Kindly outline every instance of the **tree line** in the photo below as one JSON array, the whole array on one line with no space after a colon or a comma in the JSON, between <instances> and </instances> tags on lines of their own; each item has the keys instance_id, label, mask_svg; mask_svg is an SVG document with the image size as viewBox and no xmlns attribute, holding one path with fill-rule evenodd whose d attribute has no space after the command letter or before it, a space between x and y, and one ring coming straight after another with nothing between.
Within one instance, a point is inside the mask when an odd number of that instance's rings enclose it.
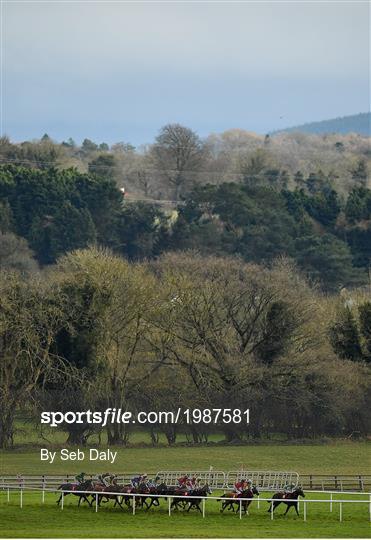
<instances>
[{"instance_id":1,"label":"tree line","mask_svg":"<svg viewBox=\"0 0 371 540\"><path fill-rule=\"evenodd\" d=\"M75 169L38 168L7 164L0 166L0 264L4 267L16 267L30 272L38 265L53 265L60 256L72 250L95 245L105 246L133 261L157 258L162 253L180 250L196 249L206 254L225 256L240 255L245 261L267 264L278 256L290 257L314 281L319 282L325 291L337 291L343 288L370 284L371 248L371 191L362 179L351 189L346 197L341 196L325 174L312 174L307 178L298 173L295 177L295 188L288 188L283 171L271 170L261 177L249 172L238 182L227 182L220 184L196 184L185 193L175 209L166 211L155 204L143 201L135 202L124 199L113 177L95 172L82 173Z\"/></svg>"},{"instance_id":2,"label":"tree line","mask_svg":"<svg viewBox=\"0 0 371 540\"><path fill-rule=\"evenodd\" d=\"M109 407L135 411L167 410L218 407L250 409L250 425L149 425L152 444L158 444L159 432L164 432L169 444L176 443L178 432L185 432L192 443L207 441L211 432L219 431L227 442L240 442L278 433L294 438L348 435L355 431L362 435L369 433L369 363L371 359L371 296L361 290L327 296L311 285L292 262L279 258L266 265L243 261L241 257L202 256L194 252L167 253L152 261L130 262L106 249L92 248L73 251L59 258L56 264L27 275L13 269L4 270L0 276L0 447L11 446L15 436L17 412L23 411L35 418L36 424L42 410L82 410L104 410ZM84 444L93 433L91 425L68 424L62 426L70 443ZM116 423L106 427L108 444L127 444L130 440L130 427Z\"/></svg>"}]
</instances>

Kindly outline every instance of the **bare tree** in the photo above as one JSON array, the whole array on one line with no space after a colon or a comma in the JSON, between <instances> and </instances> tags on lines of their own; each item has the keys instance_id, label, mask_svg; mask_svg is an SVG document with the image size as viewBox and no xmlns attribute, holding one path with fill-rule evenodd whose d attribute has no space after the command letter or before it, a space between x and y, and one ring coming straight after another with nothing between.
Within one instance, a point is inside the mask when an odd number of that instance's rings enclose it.
<instances>
[{"instance_id":1,"label":"bare tree","mask_svg":"<svg viewBox=\"0 0 371 540\"><path fill-rule=\"evenodd\" d=\"M197 134L190 129L178 124L168 124L162 128L152 149L152 157L155 165L159 170L160 174L164 176L169 184L174 188L174 198L177 201L186 188L193 183L196 177L196 173L200 170L203 160L205 152L203 144Z\"/></svg>"}]
</instances>

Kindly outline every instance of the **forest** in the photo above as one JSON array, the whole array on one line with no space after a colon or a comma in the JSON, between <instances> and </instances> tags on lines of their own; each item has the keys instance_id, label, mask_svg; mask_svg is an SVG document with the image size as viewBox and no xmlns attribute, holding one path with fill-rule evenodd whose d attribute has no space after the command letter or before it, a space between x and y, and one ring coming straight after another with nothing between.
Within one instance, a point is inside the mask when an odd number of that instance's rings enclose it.
<instances>
[{"instance_id":1,"label":"forest","mask_svg":"<svg viewBox=\"0 0 371 540\"><path fill-rule=\"evenodd\" d=\"M327 436L366 436L369 431L371 336L371 207L369 139L360 136L285 134L263 137L235 130L203 139L184 125L172 124L162 127L153 144L136 149L129 143L97 144L87 139L79 147L72 139L58 144L45 134L41 140L16 144L5 138L0 139L0 448L13 445L19 413L38 419L41 410L69 410L72 394L76 410L129 407L133 410L169 410L176 407L250 407L250 426L240 427L219 426L226 442L245 442L278 433L297 439ZM175 444L179 430L186 428L190 443L208 442L210 425L160 426L148 426L152 444L158 444L159 432L164 430L168 444ZM90 425L62 425L69 443L85 444L93 434ZM109 444L130 444L130 430L118 425L106 429Z\"/></svg>"}]
</instances>

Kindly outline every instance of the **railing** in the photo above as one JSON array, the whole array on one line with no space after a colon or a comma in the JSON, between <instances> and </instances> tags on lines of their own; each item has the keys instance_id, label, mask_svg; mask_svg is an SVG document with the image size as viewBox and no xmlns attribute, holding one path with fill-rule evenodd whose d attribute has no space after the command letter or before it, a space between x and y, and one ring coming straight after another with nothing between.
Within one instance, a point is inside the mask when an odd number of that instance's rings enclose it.
<instances>
[{"instance_id":1,"label":"railing","mask_svg":"<svg viewBox=\"0 0 371 540\"><path fill-rule=\"evenodd\" d=\"M299 482L304 490L329 491L357 491L364 492L371 491L371 475L329 475L305 474L299 476ZM238 477L252 478L254 484L263 489L280 489L284 486L278 484L273 474L297 475L297 473L281 473L245 471L231 471L227 473L220 471L188 471L189 475L199 477L215 489L221 489L232 486ZM37 487L58 487L61 483L75 482L75 473L65 475L27 475L23 476L7 475L0 476L0 488L5 485ZM185 475L184 471L159 471L160 479L170 486L176 486L178 477ZM121 473L117 475L118 483L130 483L130 479L141 473ZM284 479L285 483L297 483L295 479L291 480L289 476ZM87 474L86 479L96 478L96 474ZM157 472L151 472L148 476L155 477Z\"/></svg>"},{"instance_id":2,"label":"railing","mask_svg":"<svg viewBox=\"0 0 371 540\"><path fill-rule=\"evenodd\" d=\"M366 491L371 490L371 475L329 475L307 474L300 474L300 482L303 488L318 490L326 490L330 489L342 491L353 490Z\"/></svg>"},{"instance_id":3,"label":"railing","mask_svg":"<svg viewBox=\"0 0 371 540\"><path fill-rule=\"evenodd\" d=\"M148 498L155 498L159 499L163 498L168 500L168 515L171 516L172 504L174 499L196 500L200 500L202 505L202 515L205 519L206 511L206 502L213 500L226 502L230 501L235 503L239 502L239 516L242 520L243 506L242 502L256 502L259 509L261 502L277 502L277 499L260 497L252 498L242 498L228 497L203 496L197 495L193 496L187 495L175 495L138 493L132 494L114 492L84 491L73 490L73 494L79 494L87 496L92 496L95 501L95 512L98 512L99 504L99 497L112 496L118 497L123 496L132 498L132 514L135 515L136 511L136 499L143 497ZM298 499L285 499L285 502L290 502L303 504L303 520L307 522L307 506L311 503L330 503L329 511L333 512L333 505L339 505L339 521L343 522L343 504L367 504L369 512L369 521L371 521L371 493L366 493L369 497L368 500L360 500L338 499L334 500L332 495L330 499L308 499L299 501ZM29 491L42 491L42 503L45 503L45 492L54 492L55 490L43 488L42 490L38 488L16 488L8 485L1 488L7 492L7 502L10 503L10 491L19 491L20 497L19 501L21 509L23 508L24 496L24 492L28 489ZM70 491L65 491L61 490L61 502L60 509L64 510L64 495L72 492ZM270 519L274 520L274 505L271 503L270 512Z\"/></svg>"},{"instance_id":4,"label":"railing","mask_svg":"<svg viewBox=\"0 0 371 540\"><path fill-rule=\"evenodd\" d=\"M253 484L263 489L282 489L287 485L292 484L295 488L299 483L299 475L297 472L269 471L254 471L241 470L237 471L229 471L226 475L226 486L231 488L238 481L244 478L247 479L251 479Z\"/></svg>"}]
</instances>

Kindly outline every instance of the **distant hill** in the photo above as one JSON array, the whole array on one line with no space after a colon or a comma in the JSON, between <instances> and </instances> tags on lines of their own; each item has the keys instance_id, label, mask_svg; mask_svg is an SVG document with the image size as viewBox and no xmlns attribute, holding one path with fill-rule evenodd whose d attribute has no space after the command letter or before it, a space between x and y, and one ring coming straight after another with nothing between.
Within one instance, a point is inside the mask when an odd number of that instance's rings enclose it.
<instances>
[{"instance_id":1,"label":"distant hill","mask_svg":"<svg viewBox=\"0 0 371 540\"><path fill-rule=\"evenodd\" d=\"M318 134L339 133L343 134L352 133L357 133L366 136L370 136L371 113L359 113L361 114L347 116L315 122L308 123L301 125L291 127L281 130L276 131L273 133L290 132L300 132Z\"/></svg>"}]
</instances>

